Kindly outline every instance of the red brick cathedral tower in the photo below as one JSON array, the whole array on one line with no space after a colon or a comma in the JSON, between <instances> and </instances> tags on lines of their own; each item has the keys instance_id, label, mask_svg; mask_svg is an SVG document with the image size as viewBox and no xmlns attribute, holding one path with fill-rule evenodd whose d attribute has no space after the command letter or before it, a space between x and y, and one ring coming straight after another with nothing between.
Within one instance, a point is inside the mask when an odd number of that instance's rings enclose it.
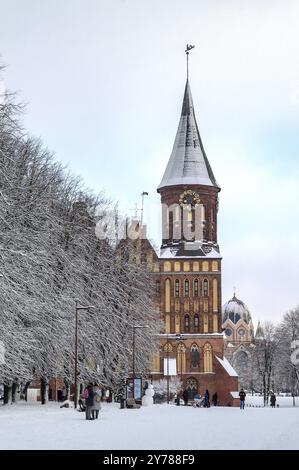
<instances>
[{"instance_id":1,"label":"red brick cathedral tower","mask_svg":"<svg viewBox=\"0 0 299 470\"><path fill-rule=\"evenodd\" d=\"M217 228L218 194L220 190L204 150L196 120L189 81L187 78L180 120L172 152L161 182L157 190L161 194L162 212L162 243L159 261L159 272L157 284L158 302L160 306L160 311L165 322L165 333L161 335L161 352L155 363L154 379L175 375L183 382L183 389L187 389L191 400L197 392L203 394L207 388L212 396L216 391L221 405L233 404L233 392L238 391L238 382L236 374L223 355L224 347L221 313L221 257L217 240Z\"/></svg>"}]
</instances>

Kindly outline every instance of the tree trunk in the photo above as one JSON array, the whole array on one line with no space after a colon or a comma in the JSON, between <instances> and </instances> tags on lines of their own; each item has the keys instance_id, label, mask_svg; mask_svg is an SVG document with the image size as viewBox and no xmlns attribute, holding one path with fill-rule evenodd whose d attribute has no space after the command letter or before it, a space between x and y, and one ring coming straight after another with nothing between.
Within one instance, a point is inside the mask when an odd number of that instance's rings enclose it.
<instances>
[{"instance_id":1,"label":"tree trunk","mask_svg":"<svg viewBox=\"0 0 299 470\"><path fill-rule=\"evenodd\" d=\"M4 405L8 404L11 400L11 395L12 389L11 385L4 384L4 398L3 403Z\"/></svg>"},{"instance_id":2,"label":"tree trunk","mask_svg":"<svg viewBox=\"0 0 299 470\"><path fill-rule=\"evenodd\" d=\"M31 381L27 381L22 391L22 395L24 398L26 402L27 400L27 391L30 385Z\"/></svg>"},{"instance_id":3,"label":"tree trunk","mask_svg":"<svg viewBox=\"0 0 299 470\"><path fill-rule=\"evenodd\" d=\"M16 394L18 386L17 382L13 382L12 387L12 403L15 403L16 401Z\"/></svg>"},{"instance_id":4,"label":"tree trunk","mask_svg":"<svg viewBox=\"0 0 299 470\"><path fill-rule=\"evenodd\" d=\"M43 405L47 403L47 400L48 396L47 397L48 390L48 386L47 381L43 376L41 379L40 392L41 390L41 404Z\"/></svg>"}]
</instances>

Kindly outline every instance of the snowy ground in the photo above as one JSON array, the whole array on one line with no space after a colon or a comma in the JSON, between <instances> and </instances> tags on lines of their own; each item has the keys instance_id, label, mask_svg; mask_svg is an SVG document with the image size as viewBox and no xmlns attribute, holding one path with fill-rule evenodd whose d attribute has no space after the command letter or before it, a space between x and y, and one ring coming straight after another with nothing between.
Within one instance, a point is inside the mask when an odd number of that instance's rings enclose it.
<instances>
[{"instance_id":1,"label":"snowy ground","mask_svg":"<svg viewBox=\"0 0 299 470\"><path fill-rule=\"evenodd\" d=\"M208 409L169 405L156 405L139 409L119 409L119 404L104 404L98 421L85 421L83 413L76 412L72 409L60 409L58 404L52 403L45 406L38 404L21 404L0 406L0 449L7 449L148 449L166 449L170 450L189 449L299 449L299 407L293 408L288 406L292 402L288 399L280 399L280 407L275 409L255 407L247 407L243 412L237 408L213 408ZM251 401L257 404L259 397L254 397Z\"/></svg>"}]
</instances>

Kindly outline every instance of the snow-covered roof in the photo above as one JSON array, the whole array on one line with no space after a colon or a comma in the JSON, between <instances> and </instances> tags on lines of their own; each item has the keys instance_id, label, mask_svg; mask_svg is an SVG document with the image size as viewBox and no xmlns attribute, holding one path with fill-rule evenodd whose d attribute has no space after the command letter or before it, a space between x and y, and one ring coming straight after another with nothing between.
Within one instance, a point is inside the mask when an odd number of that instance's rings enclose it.
<instances>
[{"instance_id":1,"label":"snow-covered roof","mask_svg":"<svg viewBox=\"0 0 299 470\"><path fill-rule=\"evenodd\" d=\"M164 187L176 185L191 185L193 184L219 187L217 183L206 155L203 146L199 132L195 116L193 102L189 82L187 79L185 90L181 115L177 132L172 152L158 190Z\"/></svg>"},{"instance_id":2,"label":"snow-covered roof","mask_svg":"<svg viewBox=\"0 0 299 470\"><path fill-rule=\"evenodd\" d=\"M219 362L229 375L232 376L238 377L238 375L234 368L232 366L229 362L224 356L223 359L222 359L217 356L215 356Z\"/></svg>"},{"instance_id":3,"label":"snow-covered roof","mask_svg":"<svg viewBox=\"0 0 299 470\"><path fill-rule=\"evenodd\" d=\"M249 310L245 303L239 299L234 295L232 299L225 303L222 310L223 322L230 320L236 325L240 320L244 320L248 325L251 321L251 315Z\"/></svg>"},{"instance_id":4,"label":"snow-covered roof","mask_svg":"<svg viewBox=\"0 0 299 470\"><path fill-rule=\"evenodd\" d=\"M188 248L187 246L183 251L181 246L176 246L161 248L159 257L162 259L169 259L178 258L182 259L195 258L201 258L205 259L207 258L222 259L221 254L213 247L208 247L207 245L208 250L204 249L207 247L199 248L193 251L190 243Z\"/></svg>"}]
</instances>

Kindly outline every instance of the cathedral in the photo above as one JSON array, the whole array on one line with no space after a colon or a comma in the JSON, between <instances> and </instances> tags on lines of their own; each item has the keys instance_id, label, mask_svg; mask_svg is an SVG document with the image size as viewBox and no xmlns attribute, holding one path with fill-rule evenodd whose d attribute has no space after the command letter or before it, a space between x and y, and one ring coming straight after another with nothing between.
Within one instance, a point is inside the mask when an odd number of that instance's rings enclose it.
<instances>
[{"instance_id":1,"label":"cathedral","mask_svg":"<svg viewBox=\"0 0 299 470\"><path fill-rule=\"evenodd\" d=\"M221 275L221 266L222 260L217 239L218 196L220 189L205 152L196 120L189 80L187 78L178 128L171 155L157 190L161 198L162 214L162 242L159 255L153 249L148 251L147 258L155 279L155 303L157 312L164 324L164 330L160 335L160 351L154 358L151 374L153 381L165 378L177 377L181 382L183 390L187 390L191 401L197 392L203 395L208 388L211 397L216 391L220 405L236 405L236 393L238 389L238 375L224 355L224 338L222 324Z\"/></svg>"}]
</instances>

